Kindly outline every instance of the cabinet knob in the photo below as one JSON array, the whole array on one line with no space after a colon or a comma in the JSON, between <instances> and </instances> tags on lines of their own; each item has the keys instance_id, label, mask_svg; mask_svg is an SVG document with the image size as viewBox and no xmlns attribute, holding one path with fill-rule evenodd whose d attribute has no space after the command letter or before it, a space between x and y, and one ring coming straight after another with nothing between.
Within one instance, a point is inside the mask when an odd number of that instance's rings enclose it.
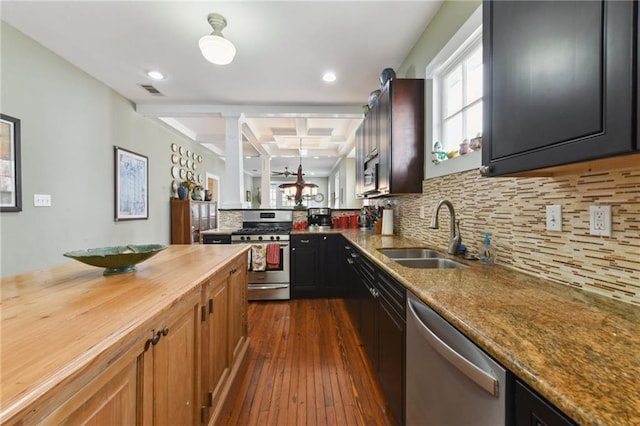
<instances>
[{"instance_id":1,"label":"cabinet knob","mask_svg":"<svg viewBox=\"0 0 640 426\"><path fill-rule=\"evenodd\" d=\"M154 336L150 339L146 340L148 341L146 342L147 346L150 344L154 346L159 342L160 338L160 333L156 333L158 334L154 334Z\"/></svg>"},{"instance_id":2,"label":"cabinet knob","mask_svg":"<svg viewBox=\"0 0 640 426\"><path fill-rule=\"evenodd\" d=\"M162 331L162 335L165 336L167 336L169 332L169 328L166 326L165 326Z\"/></svg>"},{"instance_id":3,"label":"cabinet knob","mask_svg":"<svg viewBox=\"0 0 640 426\"><path fill-rule=\"evenodd\" d=\"M482 165L479 170L481 175L485 176L489 174L493 168L490 166Z\"/></svg>"}]
</instances>

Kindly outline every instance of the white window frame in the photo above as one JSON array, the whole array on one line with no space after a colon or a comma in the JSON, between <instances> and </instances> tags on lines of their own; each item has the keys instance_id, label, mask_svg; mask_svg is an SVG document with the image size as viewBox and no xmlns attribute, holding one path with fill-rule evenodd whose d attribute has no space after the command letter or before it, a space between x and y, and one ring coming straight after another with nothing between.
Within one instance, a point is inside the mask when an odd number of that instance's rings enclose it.
<instances>
[{"instance_id":1,"label":"white window frame","mask_svg":"<svg viewBox=\"0 0 640 426\"><path fill-rule=\"evenodd\" d=\"M444 78L448 76L454 69L463 64L477 48L482 46L482 33L474 35L464 47L463 49L456 53L436 75L434 79L434 99L436 99L437 108L434 108L434 140L444 141L444 122L458 114L462 114L462 128L465 129L467 124L467 116L466 111L475 106L483 100L483 96L468 104L463 104L461 109L446 117L444 115L446 98L443 86ZM467 73L467 68L462 65L462 91L463 103L467 97L466 89ZM458 149L458 145L452 146L445 146L443 142L443 148L446 152L453 150Z\"/></svg>"},{"instance_id":2,"label":"white window frame","mask_svg":"<svg viewBox=\"0 0 640 426\"><path fill-rule=\"evenodd\" d=\"M425 162L426 166L425 177L431 178L481 167L481 151L476 151L436 164L431 163L431 154L434 142L441 139L441 123L442 99L439 78L444 75L443 71L453 68L455 61L460 61L465 53L471 53L471 48L482 42L482 6L479 6L427 66L425 72L426 78L432 89L431 116L426 122L431 124L431 129L427 129L426 136Z\"/></svg>"}]
</instances>

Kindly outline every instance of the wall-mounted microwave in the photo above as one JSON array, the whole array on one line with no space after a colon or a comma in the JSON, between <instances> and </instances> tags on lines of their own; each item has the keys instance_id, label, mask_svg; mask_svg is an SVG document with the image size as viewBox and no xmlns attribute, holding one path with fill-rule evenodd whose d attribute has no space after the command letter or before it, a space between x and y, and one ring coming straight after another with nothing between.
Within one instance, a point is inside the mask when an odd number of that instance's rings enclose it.
<instances>
[{"instance_id":1,"label":"wall-mounted microwave","mask_svg":"<svg viewBox=\"0 0 640 426\"><path fill-rule=\"evenodd\" d=\"M368 161L364 166L363 185L363 195L369 195L374 194L378 192L378 155Z\"/></svg>"}]
</instances>

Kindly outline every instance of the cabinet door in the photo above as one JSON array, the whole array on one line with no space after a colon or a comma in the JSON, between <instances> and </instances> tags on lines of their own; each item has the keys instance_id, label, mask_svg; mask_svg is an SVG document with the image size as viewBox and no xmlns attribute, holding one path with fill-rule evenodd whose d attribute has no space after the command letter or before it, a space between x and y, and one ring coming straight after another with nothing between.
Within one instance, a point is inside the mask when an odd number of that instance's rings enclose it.
<instances>
[{"instance_id":1,"label":"cabinet door","mask_svg":"<svg viewBox=\"0 0 640 426\"><path fill-rule=\"evenodd\" d=\"M203 353L202 357L203 373L203 390L202 395L203 405L207 413L206 417L210 418L221 402L220 397L223 385L229 374L230 363L228 346L229 342L228 332L229 320L228 304L229 300L228 283L228 276L225 274L210 281L205 290L204 303L204 315L205 323L203 329Z\"/></svg>"},{"instance_id":2,"label":"cabinet door","mask_svg":"<svg viewBox=\"0 0 640 426\"><path fill-rule=\"evenodd\" d=\"M356 131L355 142L356 157L355 164L356 169L355 174L356 186L355 190L356 194L362 194L363 190L364 182L364 142L363 138L364 128L364 124L363 122ZM334 188L336 195L334 196L339 197L339 188ZM330 199L330 207L339 207L332 204Z\"/></svg>"},{"instance_id":3,"label":"cabinet door","mask_svg":"<svg viewBox=\"0 0 640 426\"><path fill-rule=\"evenodd\" d=\"M93 380L39 423L43 424L68 425L86 424L105 425L115 424L132 425L136 424L138 416L138 395L137 391L138 359L124 356Z\"/></svg>"},{"instance_id":4,"label":"cabinet door","mask_svg":"<svg viewBox=\"0 0 640 426\"><path fill-rule=\"evenodd\" d=\"M385 396L391 412L394 416L398 424L403 424L404 410L404 371L405 353L404 349L405 335L405 328L404 319L399 317L390 307L379 298L380 302L379 309L378 334L378 376L381 387Z\"/></svg>"},{"instance_id":5,"label":"cabinet door","mask_svg":"<svg viewBox=\"0 0 640 426\"><path fill-rule=\"evenodd\" d=\"M321 247L322 257L321 264L325 272L322 294L325 297L345 297L347 293L346 288L347 284L346 280L347 276L347 264L344 255L344 246L346 241L342 235L336 234L330 234L328 235L323 235L321 241Z\"/></svg>"},{"instance_id":6,"label":"cabinet door","mask_svg":"<svg viewBox=\"0 0 640 426\"><path fill-rule=\"evenodd\" d=\"M166 335L162 336L153 348L153 423L160 425L192 425L200 422L199 410L200 406L199 395L200 335L200 292L184 302L188 308L182 310L174 309L178 315L173 316L159 326L158 331L166 330Z\"/></svg>"},{"instance_id":7,"label":"cabinet door","mask_svg":"<svg viewBox=\"0 0 640 426\"><path fill-rule=\"evenodd\" d=\"M247 336L247 281L246 262L238 262L231 270L229 277L229 327L229 363L233 364L238 356L244 342Z\"/></svg>"},{"instance_id":8,"label":"cabinet door","mask_svg":"<svg viewBox=\"0 0 640 426\"><path fill-rule=\"evenodd\" d=\"M387 193L390 191L391 159L391 102L390 98L391 94L391 82L389 82L382 92L378 100L376 107L378 111L378 141L379 147L378 151L379 155L378 180L378 190L383 193Z\"/></svg>"},{"instance_id":9,"label":"cabinet door","mask_svg":"<svg viewBox=\"0 0 640 426\"><path fill-rule=\"evenodd\" d=\"M316 297L320 295L323 273L320 260L320 237L316 235L312 236L291 236L291 291L293 297Z\"/></svg>"},{"instance_id":10,"label":"cabinet door","mask_svg":"<svg viewBox=\"0 0 640 426\"><path fill-rule=\"evenodd\" d=\"M633 49L634 3L629 1L573 1L551 2L516 1L484 1L483 43L485 74L484 79L485 95L483 107L483 172L489 175L500 175L623 154L638 148L633 136L633 100L638 90L632 74L635 53Z\"/></svg>"},{"instance_id":11,"label":"cabinet door","mask_svg":"<svg viewBox=\"0 0 640 426\"><path fill-rule=\"evenodd\" d=\"M558 410L555 407L532 391L525 385L518 380L515 380L515 424L522 426L538 426L542 425L549 426L567 426L575 424L568 419Z\"/></svg>"}]
</instances>

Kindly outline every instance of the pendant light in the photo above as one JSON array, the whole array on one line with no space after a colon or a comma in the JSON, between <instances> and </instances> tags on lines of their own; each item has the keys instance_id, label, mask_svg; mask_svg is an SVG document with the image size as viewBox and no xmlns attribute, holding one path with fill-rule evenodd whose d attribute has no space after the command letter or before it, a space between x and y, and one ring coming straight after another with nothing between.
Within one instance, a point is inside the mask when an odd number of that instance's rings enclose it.
<instances>
[{"instance_id":1,"label":"pendant light","mask_svg":"<svg viewBox=\"0 0 640 426\"><path fill-rule=\"evenodd\" d=\"M208 61L218 65L226 65L231 63L236 53L236 48L229 40L225 39L221 32L227 25L227 21L222 15L215 13L210 13L207 18L209 23L213 28L213 32L209 35L203 36L199 41L199 46L202 54Z\"/></svg>"}]
</instances>

